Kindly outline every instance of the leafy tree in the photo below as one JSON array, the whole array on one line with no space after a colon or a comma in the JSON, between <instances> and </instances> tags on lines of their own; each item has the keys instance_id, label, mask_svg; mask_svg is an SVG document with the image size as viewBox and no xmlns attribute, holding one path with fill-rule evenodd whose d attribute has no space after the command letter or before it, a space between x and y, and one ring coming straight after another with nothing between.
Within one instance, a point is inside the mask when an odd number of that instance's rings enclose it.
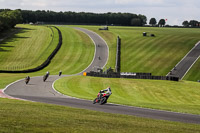
<instances>
[{"instance_id":1,"label":"leafy tree","mask_svg":"<svg viewBox=\"0 0 200 133\"><path fill-rule=\"evenodd\" d=\"M133 18L131 21L131 25L134 26L142 26L142 22L140 18Z\"/></svg>"},{"instance_id":2,"label":"leafy tree","mask_svg":"<svg viewBox=\"0 0 200 133\"><path fill-rule=\"evenodd\" d=\"M149 22L150 25L154 26L158 23L157 22L155 18L151 18Z\"/></svg>"},{"instance_id":3,"label":"leafy tree","mask_svg":"<svg viewBox=\"0 0 200 133\"><path fill-rule=\"evenodd\" d=\"M165 19L160 19L160 20L158 24L158 25L162 27L166 24Z\"/></svg>"},{"instance_id":4,"label":"leafy tree","mask_svg":"<svg viewBox=\"0 0 200 133\"><path fill-rule=\"evenodd\" d=\"M191 20L189 23L190 26L191 24L191 27L199 27L199 22L195 20Z\"/></svg>"},{"instance_id":5,"label":"leafy tree","mask_svg":"<svg viewBox=\"0 0 200 133\"><path fill-rule=\"evenodd\" d=\"M147 17L143 15L139 14L138 16L141 20L142 24L142 26L146 24L147 24Z\"/></svg>"},{"instance_id":6,"label":"leafy tree","mask_svg":"<svg viewBox=\"0 0 200 133\"><path fill-rule=\"evenodd\" d=\"M17 24L22 22L22 18L21 13L19 10L15 10L13 11L9 11L8 14L11 19L9 20L11 20L10 23L11 28L12 28Z\"/></svg>"},{"instance_id":7,"label":"leafy tree","mask_svg":"<svg viewBox=\"0 0 200 133\"><path fill-rule=\"evenodd\" d=\"M188 27L189 26L189 22L187 21L185 21L181 24L185 27Z\"/></svg>"},{"instance_id":8,"label":"leafy tree","mask_svg":"<svg viewBox=\"0 0 200 133\"><path fill-rule=\"evenodd\" d=\"M15 11L8 10L4 10L0 12L0 31L6 30L10 28L13 28L14 26L22 21L22 18L20 10L13 10Z\"/></svg>"}]
</instances>

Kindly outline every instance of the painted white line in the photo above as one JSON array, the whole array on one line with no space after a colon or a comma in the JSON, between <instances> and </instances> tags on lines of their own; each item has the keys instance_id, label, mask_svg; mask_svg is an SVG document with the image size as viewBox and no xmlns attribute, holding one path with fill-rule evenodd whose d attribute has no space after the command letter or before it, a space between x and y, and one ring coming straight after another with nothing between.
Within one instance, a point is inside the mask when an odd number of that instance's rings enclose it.
<instances>
[{"instance_id":1,"label":"painted white line","mask_svg":"<svg viewBox=\"0 0 200 133\"><path fill-rule=\"evenodd\" d=\"M200 41L198 42L197 42L193 48L179 61L178 64L175 65L178 66L187 56L191 51L199 45L200 45ZM170 73L170 72L166 75L167 77ZM172 72L174 68L172 68L171 70ZM185 75L181 78L182 81L182 79ZM195 63L197 61L196 59ZM194 64L193 62L192 66ZM190 66L189 70L191 68ZM198 58L199 58L199 57L198 56Z\"/></svg>"},{"instance_id":2,"label":"painted white line","mask_svg":"<svg viewBox=\"0 0 200 133\"><path fill-rule=\"evenodd\" d=\"M198 114L193 114L178 112L169 111L165 110L161 110L149 108L141 107L133 106L125 105L114 103L107 103L105 104L116 105L126 107L132 108L143 109L156 111L165 112L177 114L181 114L192 115L196 116ZM58 79L54 81L52 85L53 90L61 95L66 96L66 98L71 98L80 100L84 101L88 101L92 103L90 104L94 104L91 102L94 100L82 99L79 98L66 95L63 94L57 91L54 87L55 82L58 80Z\"/></svg>"},{"instance_id":3,"label":"painted white line","mask_svg":"<svg viewBox=\"0 0 200 133\"><path fill-rule=\"evenodd\" d=\"M181 79L182 80L192 67L197 61L198 60L200 56L198 56L198 57L193 63L183 76Z\"/></svg>"},{"instance_id":4,"label":"painted white line","mask_svg":"<svg viewBox=\"0 0 200 133\"><path fill-rule=\"evenodd\" d=\"M106 66L107 63L109 58L109 48L107 42L98 34L93 31L84 28L80 28L80 29L86 30L93 33L93 34L97 35L98 37L102 39L106 45L107 48L108 57L107 57L106 63L104 64L103 68ZM84 32L85 34L88 35L89 37L91 38L92 41L93 41L94 44L95 44L95 52L96 52L96 45L99 45L94 42L94 40L86 32L82 31L82 32ZM91 66L89 66L85 70ZM78 26L77 28L79 28ZM92 64L93 62L90 65ZM96 57L94 56L94 57ZM75 27L76 28L76 27ZM95 53L96 54L96 53ZM83 71L82 72L83 72Z\"/></svg>"},{"instance_id":5,"label":"painted white line","mask_svg":"<svg viewBox=\"0 0 200 133\"><path fill-rule=\"evenodd\" d=\"M29 100L18 98L13 97L6 94L5 91L8 87L14 84L23 80L25 79L20 79L16 81L7 85L2 91L2 92L6 97L7 98L19 100L27 101Z\"/></svg>"},{"instance_id":6,"label":"painted white line","mask_svg":"<svg viewBox=\"0 0 200 133\"><path fill-rule=\"evenodd\" d=\"M96 55L96 45L97 45L91 37L86 33L82 31L75 28L75 29L84 33L85 34L92 40L95 47L95 51L93 57L93 59L89 66L79 73L73 75L78 75L82 73L90 67L93 63L95 59Z\"/></svg>"},{"instance_id":7,"label":"painted white line","mask_svg":"<svg viewBox=\"0 0 200 133\"><path fill-rule=\"evenodd\" d=\"M100 35L95 32L91 31L92 32L98 36L103 40L107 47L108 52L107 50L108 56L108 57L104 66L103 65L103 69L106 65L108 61L109 57L109 48L107 43ZM88 31L90 31L89 29ZM86 28L86 30L87 30L87 29Z\"/></svg>"},{"instance_id":8,"label":"painted white line","mask_svg":"<svg viewBox=\"0 0 200 133\"><path fill-rule=\"evenodd\" d=\"M57 93L63 96L66 96L66 98L71 98L81 100L89 101L91 100L76 98L78 97L74 97L67 95L66 95L60 92L55 89L54 85L57 80L60 80L58 79L54 81L52 85L53 90ZM71 76L73 75L68 75Z\"/></svg>"}]
</instances>

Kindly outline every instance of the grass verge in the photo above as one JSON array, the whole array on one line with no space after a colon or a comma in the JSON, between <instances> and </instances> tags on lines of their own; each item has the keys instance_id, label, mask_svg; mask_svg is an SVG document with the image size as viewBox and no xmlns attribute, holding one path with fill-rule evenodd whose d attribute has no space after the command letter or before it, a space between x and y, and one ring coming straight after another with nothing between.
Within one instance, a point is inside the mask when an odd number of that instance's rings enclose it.
<instances>
[{"instance_id":1,"label":"grass verge","mask_svg":"<svg viewBox=\"0 0 200 133\"><path fill-rule=\"evenodd\" d=\"M50 132L86 132L120 132L124 133L131 132L142 132L146 133L147 132L158 133L163 132L161 133L181 132L194 133L200 132L200 126L195 124L186 124L182 123L165 121L142 118L132 116L124 115L112 114L100 112L92 111L81 109L77 109L68 107L53 105L38 103L23 101L4 99L1 98L0 101L1 108L0 109L0 132L9 133L16 132L14 133L21 132L45 132L43 133Z\"/></svg>"},{"instance_id":2,"label":"grass verge","mask_svg":"<svg viewBox=\"0 0 200 133\"><path fill-rule=\"evenodd\" d=\"M0 69L3 70L23 70L27 69L34 68L42 64L47 58L50 54L55 48L57 44L58 43L50 43L52 39L52 30L44 26L37 26L23 25L19 25L16 27L20 28L18 32L0 43ZM56 32L57 31L53 28L54 32Z\"/></svg>"},{"instance_id":3,"label":"grass verge","mask_svg":"<svg viewBox=\"0 0 200 133\"><path fill-rule=\"evenodd\" d=\"M94 45L90 39L87 35L79 31L66 27L57 27L61 30L63 37L63 44L61 48L48 66L42 70L37 72L24 74L6 74L0 73L0 89L3 89L6 85L19 79L24 78L29 75L30 76L37 76L45 74L47 70L48 71L52 74L58 74L59 71L62 70L63 74L73 74L78 73L84 70L91 62L93 58L94 52ZM58 40L58 35L55 30L54 38L52 43L53 43L57 44ZM48 55L48 53L45 54Z\"/></svg>"},{"instance_id":4,"label":"grass verge","mask_svg":"<svg viewBox=\"0 0 200 133\"><path fill-rule=\"evenodd\" d=\"M117 36L120 36L122 40L121 63L121 72L146 72L151 73L154 75L166 75L194 46L199 40L200 31L198 29L184 28L169 28L147 27L130 27L110 26L108 31L98 31L99 26L82 26L85 28L92 30L102 36L107 42L109 46L110 50L110 57L107 66L115 67L116 44L116 40ZM200 79L200 74L197 68L199 67L199 62L196 68L192 68L190 74L183 79L189 80L196 81ZM148 37L143 37L142 34L143 32L147 32ZM155 34L156 37L150 37L150 34Z\"/></svg>"},{"instance_id":5,"label":"grass verge","mask_svg":"<svg viewBox=\"0 0 200 133\"><path fill-rule=\"evenodd\" d=\"M197 60L197 61L193 66L188 72L183 79L183 80L187 80L196 81L200 80L200 70L199 72L200 64L200 59Z\"/></svg>"},{"instance_id":6,"label":"grass verge","mask_svg":"<svg viewBox=\"0 0 200 133\"><path fill-rule=\"evenodd\" d=\"M104 78L77 76L73 76L69 77L65 77L55 82L55 88L60 92L67 95L80 98L93 100L96 96L99 91L106 88L107 86L111 86L112 92L113 93L110 97L108 101L109 102L127 105L142 107L179 112L189 113L196 114L200 114L200 84L198 83L186 81L175 82L167 81L150 80L124 79Z\"/></svg>"}]
</instances>

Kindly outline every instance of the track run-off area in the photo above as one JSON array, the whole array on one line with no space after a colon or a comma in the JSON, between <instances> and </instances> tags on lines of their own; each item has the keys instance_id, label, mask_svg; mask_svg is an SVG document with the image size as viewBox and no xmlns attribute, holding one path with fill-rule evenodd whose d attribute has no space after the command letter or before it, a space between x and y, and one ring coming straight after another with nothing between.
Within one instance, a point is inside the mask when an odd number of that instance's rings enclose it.
<instances>
[{"instance_id":1,"label":"track run-off area","mask_svg":"<svg viewBox=\"0 0 200 133\"><path fill-rule=\"evenodd\" d=\"M111 113L117 113L122 114L131 115L156 119L165 120L175 121L187 123L193 123L200 124L200 115L196 115L180 113L165 111L150 109L142 108L112 104L98 105L100 104L92 104L92 101L79 99L63 95L56 91L55 90L53 86L55 81L62 77L69 76L74 76L72 75L64 75L60 77L55 75L50 75L46 82L43 82L42 78L44 78L40 76L36 77L31 77L30 83L27 85L25 84L23 79L15 82L9 85L3 90L4 96L6 95L9 97L17 98L32 101L45 103L61 105L74 107L79 108L87 109ZM94 57L92 63L82 72L75 75L82 75L83 72L86 72L91 70L95 67L103 67L106 65L108 58L109 52L108 54L109 49L107 44L106 43L100 36L93 32L85 29L79 28L74 28L81 31L85 33L93 40L95 47L95 52Z\"/></svg>"}]
</instances>

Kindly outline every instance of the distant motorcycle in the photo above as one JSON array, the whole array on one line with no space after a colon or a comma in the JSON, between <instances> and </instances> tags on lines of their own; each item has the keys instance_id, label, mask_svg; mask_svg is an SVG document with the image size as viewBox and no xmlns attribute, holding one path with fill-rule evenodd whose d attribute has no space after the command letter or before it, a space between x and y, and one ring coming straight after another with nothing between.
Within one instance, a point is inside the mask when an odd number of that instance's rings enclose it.
<instances>
[{"instance_id":1,"label":"distant motorcycle","mask_svg":"<svg viewBox=\"0 0 200 133\"><path fill-rule=\"evenodd\" d=\"M30 80L30 77L28 75L25 79L25 83L28 84Z\"/></svg>"},{"instance_id":2,"label":"distant motorcycle","mask_svg":"<svg viewBox=\"0 0 200 133\"><path fill-rule=\"evenodd\" d=\"M102 104L100 105L107 103L107 101L108 99L111 94L103 93L101 97L101 93L103 92L100 91L97 96L98 97L93 100L93 104L98 103Z\"/></svg>"},{"instance_id":3,"label":"distant motorcycle","mask_svg":"<svg viewBox=\"0 0 200 133\"><path fill-rule=\"evenodd\" d=\"M47 80L48 76L47 74L43 76L43 82L45 82Z\"/></svg>"},{"instance_id":4,"label":"distant motorcycle","mask_svg":"<svg viewBox=\"0 0 200 133\"><path fill-rule=\"evenodd\" d=\"M49 76L50 73L47 71L47 72L43 77L43 81L45 82Z\"/></svg>"}]
</instances>

